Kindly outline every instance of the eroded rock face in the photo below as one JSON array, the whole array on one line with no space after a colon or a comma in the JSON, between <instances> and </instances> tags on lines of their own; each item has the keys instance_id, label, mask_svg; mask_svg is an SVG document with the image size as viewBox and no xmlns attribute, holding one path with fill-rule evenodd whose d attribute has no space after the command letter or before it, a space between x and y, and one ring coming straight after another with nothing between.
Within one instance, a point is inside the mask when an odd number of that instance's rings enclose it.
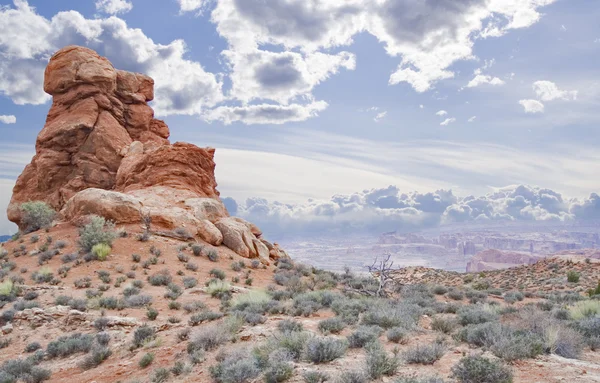
<instances>
[{"instance_id":1,"label":"eroded rock face","mask_svg":"<svg viewBox=\"0 0 600 383\"><path fill-rule=\"evenodd\" d=\"M9 219L19 225L21 220L18 205L29 200L43 200L57 210L62 209L66 202L78 192L90 188L110 190L116 186L116 176L124 155L132 142L139 141L145 145L168 145L168 129L164 123L153 118L154 113L146 103L153 98L153 80L146 76L116 70L109 61L90 49L73 46L68 46L58 51L51 59L45 71L44 90L53 96L53 103L44 126L37 139L35 156L16 182L8 212Z\"/></svg>"},{"instance_id":2,"label":"eroded rock face","mask_svg":"<svg viewBox=\"0 0 600 383\"><path fill-rule=\"evenodd\" d=\"M68 46L58 51L50 60L45 72L44 90L53 96L53 103L44 126L37 139L35 156L16 182L8 211L9 219L21 226L20 206L23 202L38 200L46 202L59 212L63 220L77 222L86 215L97 214L117 223L138 223L145 216L152 218L152 225L168 230L183 229L191 235L214 246L225 245L243 257L258 258L264 263L287 255L283 250L261 238L262 233L256 226L239 218L230 217L219 197L215 177L214 148L202 148L186 143L169 144L169 127L162 121L154 118L154 110L146 103L154 98L154 81L148 76L115 69L109 61L90 49L76 46Z\"/></svg>"}]
</instances>

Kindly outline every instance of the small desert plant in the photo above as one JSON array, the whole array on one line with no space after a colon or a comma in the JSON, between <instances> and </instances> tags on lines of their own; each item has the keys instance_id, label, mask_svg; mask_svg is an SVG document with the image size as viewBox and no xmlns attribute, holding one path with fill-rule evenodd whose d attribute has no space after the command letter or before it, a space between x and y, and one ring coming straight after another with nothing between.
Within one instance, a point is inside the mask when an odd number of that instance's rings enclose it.
<instances>
[{"instance_id":1,"label":"small desert plant","mask_svg":"<svg viewBox=\"0 0 600 383\"><path fill-rule=\"evenodd\" d=\"M400 327L392 327L386 332L386 336L389 341L396 343L404 344L408 342L408 336L406 330Z\"/></svg>"},{"instance_id":2,"label":"small desert plant","mask_svg":"<svg viewBox=\"0 0 600 383\"><path fill-rule=\"evenodd\" d=\"M145 368L149 366L154 360L154 354L152 353L147 353L143 355L143 357L139 360L138 364L141 368Z\"/></svg>"},{"instance_id":3,"label":"small desert plant","mask_svg":"<svg viewBox=\"0 0 600 383\"><path fill-rule=\"evenodd\" d=\"M306 383L323 383L330 380L329 375L323 372L315 370L310 370L312 371L307 371L303 373L302 377Z\"/></svg>"},{"instance_id":4,"label":"small desert plant","mask_svg":"<svg viewBox=\"0 0 600 383\"><path fill-rule=\"evenodd\" d=\"M151 285L156 286L167 286L172 282L172 278L168 270L164 270L160 271L160 272L148 277L148 281Z\"/></svg>"},{"instance_id":5,"label":"small desert plant","mask_svg":"<svg viewBox=\"0 0 600 383\"><path fill-rule=\"evenodd\" d=\"M88 370L96 367L103 363L112 353L108 348L104 347L96 347L91 351L90 355L86 356L82 362L80 363L80 367L84 370Z\"/></svg>"},{"instance_id":6,"label":"small desert plant","mask_svg":"<svg viewBox=\"0 0 600 383\"><path fill-rule=\"evenodd\" d=\"M441 358L444 354L446 349L444 345L436 342L426 345L418 345L411 348L407 350L403 353L403 358L406 363L413 364L432 364Z\"/></svg>"},{"instance_id":7,"label":"small desert plant","mask_svg":"<svg viewBox=\"0 0 600 383\"><path fill-rule=\"evenodd\" d=\"M112 248L108 245L104 243L100 243L93 246L91 251L94 256L100 261L105 261L110 253Z\"/></svg>"},{"instance_id":8,"label":"small desert plant","mask_svg":"<svg viewBox=\"0 0 600 383\"><path fill-rule=\"evenodd\" d=\"M277 324L277 326L278 330L283 333L296 332L298 332L303 331L303 327L301 323L293 320L291 319L285 319L281 321Z\"/></svg>"},{"instance_id":9,"label":"small desert plant","mask_svg":"<svg viewBox=\"0 0 600 383\"><path fill-rule=\"evenodd\" d=\"M571 283L578 283L580 278L580 274L578 272L574 271L570 270L572 271L568 271L567 276L567 281Z\"/></svg>"},{"instance_id":10,"label":"small desert plant","mask_svg":"<svg viewBox=\"0 0 600 383\"><path fill-rule=\"evenodd\" d=\"M79 352L89 352L93 344L93 337L88 334L75 333L67 336L60 337L56 340L49 343L46 352L50 358L62 357L66 357Z\"/></svg>"},{"instance_id":11,"label":"small desert plant","mask_svg":"<svg viewBox=\"0 0 600 383\"><path fill-rule=\"evenodd\" d=\"M144 325L135 330L134 334L133 347L137 348L141 347L148 342L154 340L156 337L156 333L154 329L148 326Z\"/></svg>"},{"instance_id":12,"label":"small desert plant","mask_svg":"<svg viewBox=\"0 0 600 383\"><path fill-rule=\"evenodd\" d=\"M348 345L346 341L333 338L323 337L324 338L314 337L316 338L309 339L306 345L306 358L310 361L316 364L330 362L344 355L347 349Z\"/></svg>"},{"instance_id":13,"label":"small desert plant","mask_svg":"<svg viewBox=\"0 0 600 383\"><path fill-rule=\"evenodd\" d=\"M344 329L347 325L340 317L334 317L323 320L319 322L318 327L319 331L326 335L332 333L338 333Z\"/></svg>"},{"instance_id":14,"label":"small desert plant","mask_svg":"<svg viewBox=\"0 0 600 383\"><path fill-rule=\"evenodd\" d=\"M468 356L461 359L452 369L452 373L451 377L455 379L460 383L513 383L513 376L511 370L499 362L491 360L481 356Z\"/></svg>"},{"instance_id":15,"label":"small desert plant","mask_svg":"<svg viewBox=\"0 0 600 383\"><path fill-rule=\"evenodd\" d=\"M213 262L217 262L219 258L217 251L213 249L212 249L208 251L207 254L208 259Z\"/></svg>"},{"instance_id":16,"label":"small desert plant","mask_svg":"<svg viewBox=\"0 0 600 383\"><path fill-rule=\"evenodd\" d=\"M154 320L158 317L158 313L159 314L157 310L153 308L149 308L146 313L146 317L147 316L149 320Z\"/></svg>"},{"instance_id":17,"label":"small desert plant","mask_svg":"<svg viewBox=\"0 0 600 383\"><path fill-rule=\"evenodd\" d=\"M213 297L219 297L223 295L224 294L229 294L231 291L231 286L228 282L220 280L212 280L206 288L206 292Z\"/></svg>"},{"instance_id":18,"label":"small desert plant","mask_svg":"<svg viewBox=\"0 0 600 383\"><path fill-rule=\"evenodd\" d=\"M580 320L586 318L593 317L600 314L600 301L594 300L587 300L585 301L581 301L574 304L569 308L570 313L572 319L576 320Z\"/></svg>"},{"instance_id":19,"label":"small desert plant","mask_svg":"<svg viewBox=\"0 0 600 383\"><path fill-rule=\"evenodd\" d=\"M92 216L89 223L80 229L79 234L80 236L79 241L79 245L84 252L88 252L92 251L93 247L98 244L103 244L111 246L116 236L114 229L114 224L106 221L103 217L96 216Z\"/></svg>"},{"instance_id":20,"label":"small desert plant","mask_svg":"<svg viewBox=\"0 0 600 383\"><path fill-rule=\"evenodd\" d=\"M20 208L22 217L21 220L22 225L25 227L24 232L27 233L50 227L55 216L56 212L47 204L41 201L32 201L21 204Z\"/></svg>"},{"instance_id":21,"label":"small desert plant","mask_svg":"<svg viewBox=\"0 0 600 383\"><path fill-rule=\"evenodd\" d=\"M389 355L381 345L379 342L372 342L367 346L366 351L367 356L366 361L366 369L369 376L373 379L378 379L384 376L391 376L395 374L399 366L400 362L397 355Z\"/></svg>"}]
</instances>

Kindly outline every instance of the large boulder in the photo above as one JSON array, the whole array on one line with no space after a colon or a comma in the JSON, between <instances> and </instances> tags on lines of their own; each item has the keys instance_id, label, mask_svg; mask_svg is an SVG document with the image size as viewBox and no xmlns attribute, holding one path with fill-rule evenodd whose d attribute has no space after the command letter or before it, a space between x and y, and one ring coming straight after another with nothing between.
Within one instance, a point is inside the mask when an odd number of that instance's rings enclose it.
<instances>
[{"instance_id":1,"label":"large boulder","mask_svg":"<svg viewBox=\"0 0 600 383\"><path fill-rule=\"evenodd\" d=\"M225 245L244 258L258 258L265 263L288 255L280 248L265 241L259 228L242 219L229 216L216 188L214 154L216 149L199 147L186 143L169 144L169 127L162 121L154 118L154 110L146 103L154 99L154 81L146 75L116 70L109 61L90 49L69 45L53 55L45 71L44 90L54 98L44 126L37 139L35 156L17 180L8 209L8 218L22 227L20 204L34 200L44 201L61 213L59 217L66 221L79 222L79 218L93 213L119 224L139 223L147 216L158 231L183 229L191 235L214 246Z\"/></svg>"},{"instance_id":2,"label":"large boulder","mask_svg":"<svg viewBox=\"0 0 600 383\"><path fill-rule=\"evenodd\" d=\"M122 223L134 223L140 221L142 206L141 202L132 196L122 193L94 188L90 188L77 193L69 200L61 212L61 216L65 219L71 221L83 216L92 214L99 215L111 221Z\"/></svg>"}]
</instances>

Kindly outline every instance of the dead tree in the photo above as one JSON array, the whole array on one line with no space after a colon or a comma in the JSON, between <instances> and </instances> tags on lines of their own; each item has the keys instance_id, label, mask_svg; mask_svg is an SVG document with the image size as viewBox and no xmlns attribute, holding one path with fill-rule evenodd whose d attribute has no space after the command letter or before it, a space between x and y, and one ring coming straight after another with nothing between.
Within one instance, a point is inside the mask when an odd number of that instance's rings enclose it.
<instances>
[{"instance_id":1,"label":"dead tree","mask_svg":"<svg viewBox=\"0 0 600 383\"><path fill-rule=\"evenodd\" d=\"M392 272L396 270L393 267L393 261L390 261L391 256L390 254L386 254L385 258L384 258L378 262L378 258L376 258L371 266L367 266L369 271L376 279L378 283L378 287L376 291L375 290L375 295L381 297L385 297L388 295L385 289L387 284L392 281Z\"/></svg>"}]
</instances>

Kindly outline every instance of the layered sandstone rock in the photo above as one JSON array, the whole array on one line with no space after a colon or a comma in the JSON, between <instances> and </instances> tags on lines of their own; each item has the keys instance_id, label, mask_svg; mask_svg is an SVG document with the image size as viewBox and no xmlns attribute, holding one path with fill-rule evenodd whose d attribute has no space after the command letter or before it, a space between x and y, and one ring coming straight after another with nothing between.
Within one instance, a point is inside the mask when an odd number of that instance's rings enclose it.
<instances>
[{"instance_id":1,"label":"layered sandstone rock","mask_svg":"<svg viewBox=\"0 0 600 383\"><path fill-rule=\"evenodd\" d=\"M544 258L544 257L521 252L514 252L491 249L478 252L467 264L466 272L477 272L489 270L496 270L508 268L516 266L533 264Z\"/></svg>"},{"instance_id":2,"label":"layered sandstone rock","mask_svg":"<svg viewBox=\"0 0 600 383\"><path fill-rule=\"evenodd\" d=\"M225 245L243 257L260 258L263 262L288 256L283 250L261 238L262 233L256 226L241 219L230 217L220 199L214 174L214 148L202 148L186 143L169 144L169 127L162 121L154 118L154 110L146 103L154 99L154 81L146 75L116 70L109 61L90 49L76 46L68 46L58 51L50 60L45 72L44 90L53 96L53 102L44 127L37 138L35 155L16 182L8 211L9 219L21 226L20 204L35 200L45 201L59 212L62 219L74 222L87 214L96 214L118 223L137 223L144 217L151 217L153 225L165 229L183 228L192 235L214 246Z\"/></svg>"}]
</instances>

